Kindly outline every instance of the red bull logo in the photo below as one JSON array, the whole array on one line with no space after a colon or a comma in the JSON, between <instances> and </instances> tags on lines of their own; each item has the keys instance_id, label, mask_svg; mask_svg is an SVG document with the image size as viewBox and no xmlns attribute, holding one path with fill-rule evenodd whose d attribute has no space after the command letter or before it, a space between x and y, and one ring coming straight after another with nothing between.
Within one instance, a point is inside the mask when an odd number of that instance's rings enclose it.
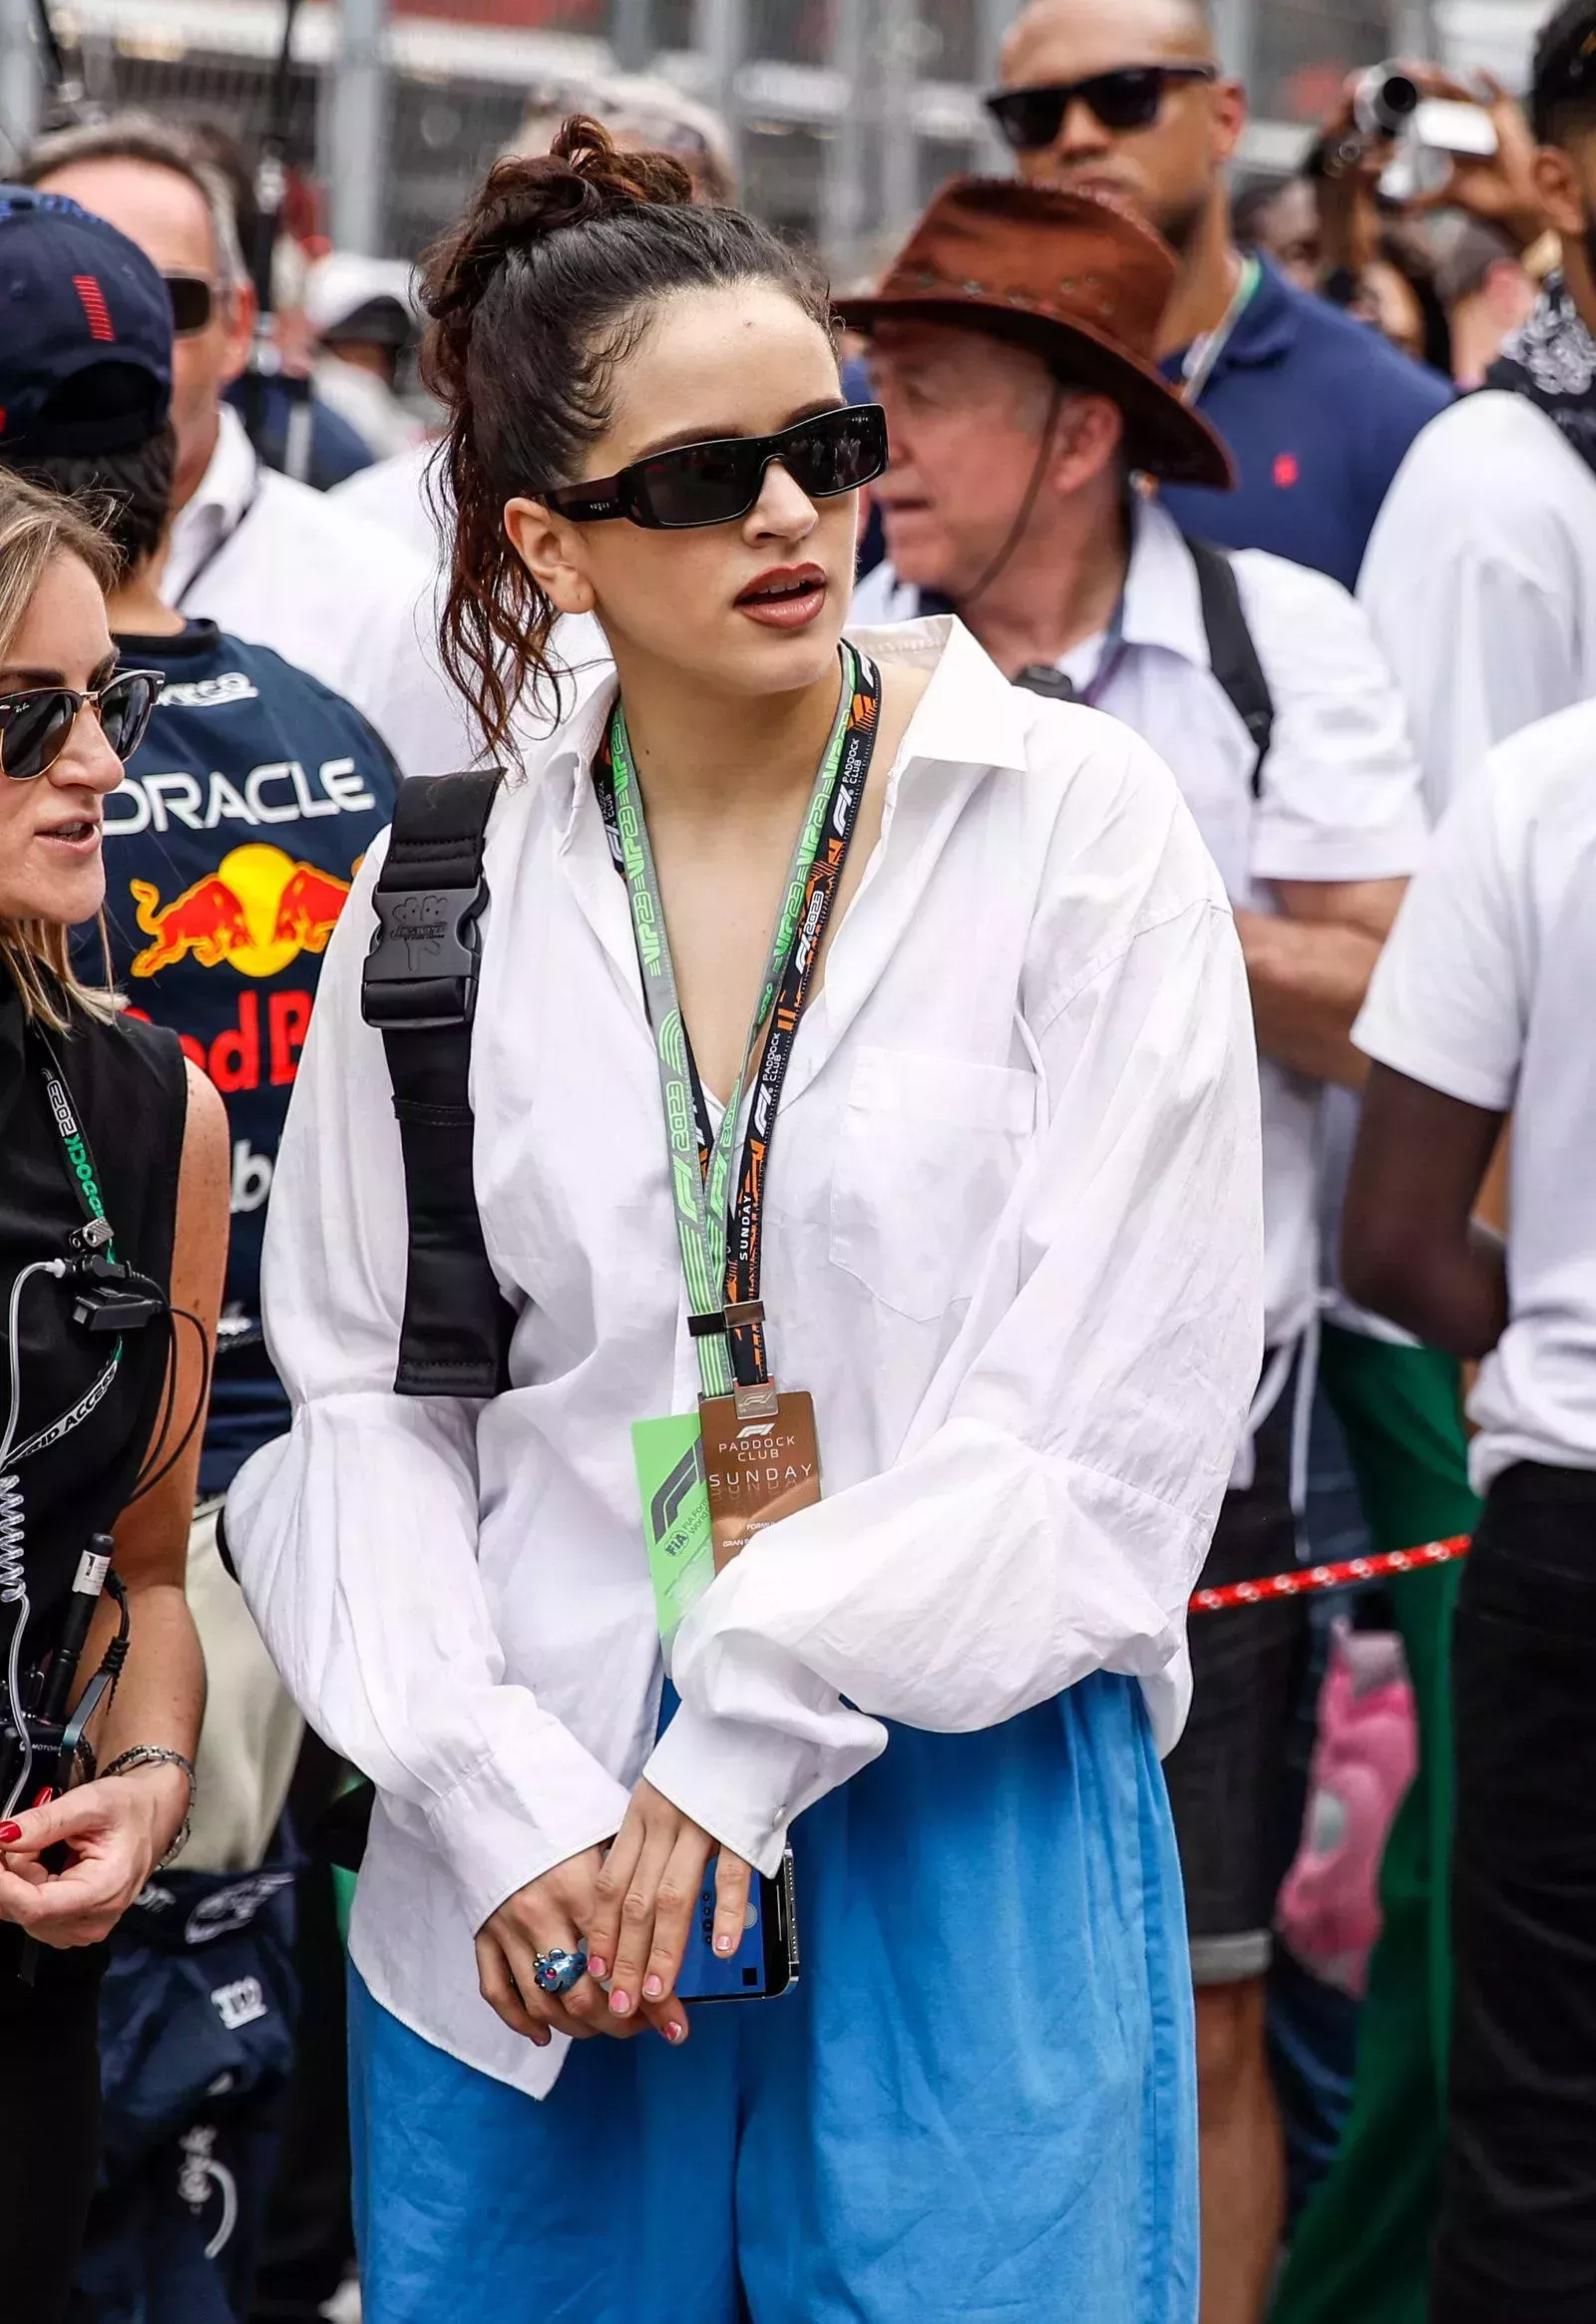
<instances>
[{"instance_id":1,"label":"red bull logo","mask_svg":"<svg viewBox=\"0 0 1596 2324\"><path fill-rule=\"evenodd\" d=\"M200 967L212 968L226 963L243 975L273 977L303 953L323 953L349 893L349 883L265 844L250 844L232 851L210 872L164 905L157 887L140 879L129 882L140 929L151 941L132 963L132 975L147 978L191 956Z\"/></svg>"}]
</instances>

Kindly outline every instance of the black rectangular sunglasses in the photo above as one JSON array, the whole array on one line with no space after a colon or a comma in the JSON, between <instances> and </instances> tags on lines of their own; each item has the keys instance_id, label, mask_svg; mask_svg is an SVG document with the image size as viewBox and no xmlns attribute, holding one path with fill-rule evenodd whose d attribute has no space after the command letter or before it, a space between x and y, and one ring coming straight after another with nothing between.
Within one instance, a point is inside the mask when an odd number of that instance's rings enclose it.
<instances>
[{"instance_id":1,"label":"black rectangular sunglasses","mask_svg":"<svg viewBox=\"0 0 1596 2324\"><path fill-rule=\"evenodd\" d=\"M34 780L58 760L81 710L86 706L94 708L108 745L118 758L127 761L142 742L165 679L160 671L135 669L116 673L103 687L85 692L63 686L36 687L0 694L0 774L15 780Z\"/></svg>"},{"instance_id":2,"label":"black rectangular sunglasses","mask_svg":"<svg viewBox=\"0 0 1596 2324\"><path fill-rule=\"evenodd\" d=\"M1147 128L1156 120L1168 84L1213 81L1218 77L1215 65L1194 63L1129 66L1090 76L1075 82L1005 90L988 95L983 102L1009 148L1020 153L1048 148L1056 139L1071 104L1079 100L1106 131L1125 132Z\"/></svg>"},{"instance_id":3,"label":"black rectangular sunglasses","mask_svg":"<svg viewBox=\"0 0 1596 2324\"><path fill-rule=\"evenodd\" d=\"M879 477L888 465L886 420L880 405L846 406L808 418L770 436L725 438L672 448L627 466L612 476L538 493L549 508L579 523L623 519L645 529L692 529L728 523L745 516L758 501L767 467L778 461L808 498L818 500L849 493Z\"/></svg>"},{"instance_id":4,"label":"black rectangular sunglasses","mask_svg":"<svg viewBox=\"0 0 1596 2324\"><path fill-rule=\"evenodd\" d=\"M182 271L171 271L164 275L172 305L174 336L179 338L198 334L208 326L214 309L214 289L208 278Z\"/></svg>"}]
</instances>

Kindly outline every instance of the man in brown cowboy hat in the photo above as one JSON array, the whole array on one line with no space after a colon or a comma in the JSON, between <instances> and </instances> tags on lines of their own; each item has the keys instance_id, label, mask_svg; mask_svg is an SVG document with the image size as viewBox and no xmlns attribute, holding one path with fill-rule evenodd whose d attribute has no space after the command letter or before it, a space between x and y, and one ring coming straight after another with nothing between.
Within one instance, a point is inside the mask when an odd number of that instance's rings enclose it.
<instances>
[{"instance_id":1,"label":"man in brown cowboy hat","mask_svg":"<svg viewBox=\"0 0 1596 2324\"><path fill-rule=\"evenodd\" d=\"M874 294L843 302L844 319L867 336L875 389L887 411L893 463L877 487L889 560L860 584L857 621L956 610L1008 675L1030 688L1105 709L1134 727L1167 759L1227 884L1247 957L1259 1043L1266 1179L1266 1358L1246 1447L1215 1534L1205 1584L1253 1578L1296 1562L1295 1483L1311 1386L1318 1292L1316 1141L1324 1085L1363 1079L1349 1031L1424 833L1418 780L1395 689L1356 602L1333 581L1257 551L1228 555L1187 540L1140 478L1225 486L1229 460L1217 436L1160 376L1153 357L1176 262L1155 232L1112 201L1016 182L963 179L942 191ZM1296 1843L1287 1743L1303 1635L1302 1609L1286 1600L1193 1623L1194 1709L1167 1769L1187 1880L1202 2112L1204 2324L1252 2324L1263 2312L1282 2214L1280 2136L1264 2047L1264 1989L1277 1887Z\"/></svg>"}]
</instances>

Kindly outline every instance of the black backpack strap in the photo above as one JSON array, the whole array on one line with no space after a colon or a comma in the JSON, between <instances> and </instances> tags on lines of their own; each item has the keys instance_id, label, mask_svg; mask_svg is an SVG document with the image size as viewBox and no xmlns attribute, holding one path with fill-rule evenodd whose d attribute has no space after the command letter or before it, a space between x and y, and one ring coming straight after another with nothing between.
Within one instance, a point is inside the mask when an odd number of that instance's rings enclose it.
<instances>
[{"instance_id":1,"label":"black backpack strap","mask_svg":"<svg viewBox=\"0 0 1596 2324\"><path fill-rule=\"evenodd\" d=\"M409 1229L407 1290L394 1391L403 1395L492 1396L504 1386L512 1315L489 1264L474 1185L474 1122L469 1093L472 1024L480 969L481 917L488 900L484 861L487 826L502 775L497 770L408 779L399 785L389 848L372 897L378 924L362 973L362 1014L383 1036L403 1154Z\"/></svg>"},{"instance_id":2,"label":"black backpack strap","mask_svg":"<svg viewBox=\"0 0 1596 2324\"><path fill-rule=\"evenodd\" d=\"M1272 744L1275 712L1272 695L1247 622L1231 558L1209 542L1187 537L1186 544L1197 575L1202 615L1213 674L1245 725L1256 749L1251 788L1255 799L1261 795L1264 764Z\"/></svg>"}]
</instances>

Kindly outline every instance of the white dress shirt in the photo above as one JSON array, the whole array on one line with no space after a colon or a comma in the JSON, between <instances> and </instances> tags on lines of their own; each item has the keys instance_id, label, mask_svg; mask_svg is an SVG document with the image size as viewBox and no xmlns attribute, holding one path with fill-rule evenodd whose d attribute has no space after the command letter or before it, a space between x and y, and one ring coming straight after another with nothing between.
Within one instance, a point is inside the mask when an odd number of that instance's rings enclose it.
<instances>
[{"instance_id":1,"label":"white dress shirt","mask_svg":"<svg viewBox=\"0 0 1596 2324\"><path fill-rule=\"evenodd\" d=\"M1195 570L1173 518L1154 501L1137 500L1122 614L1122 650L1095 705L1134 728L1170 766L1235 906L1257 913L1278 913L1273 881L1342 882L1405 876L1417 863L1425 836L1417 772L1396 690L1357 604L1337 581L1263 552L1231 553L1244 611L1275 705L1274 737L1258 799L1251 788L1257 749L1212 671ZM1260 1062L1265 1171L1266 1336L1273 1349L1300 1337L1319 1303L1319 1175L1323 1084L1265 1057ZM858 620L906 618L919 594L882 565L861 582L853 604ZM1092 637L1057 664L1082 691L1090 687L1104 652L1104 639Z\"/></svg>"},{"instance_id":2,"label":"white dress shirt","mask_svg":"<svg viewBox=\"0 0 1596 2324\"><path fill-rule=\"evenodd\" d=\"M263 1267L267 1337L294 1405L292 1432L255 1456L232 1487L227 1534L248 1600L289 1688L326 1740L374 1777L381 1791L355 1905L351 1953L379 2002L448 2051L531 2092L547 2089L559 2062L510 2034L477 1995L471 1933L523 1883L616 1829L638 1773L769 1872L792 1818L883 1750L886 1720L954 1732L999 1724L1102 1668L1138 1677L1167 1749L1190 1697L1184 1621L1261 1359L1261 1240L1256 1065L1240 948L1212 865L1164 767L1116 722L1015 692L960 626L945 619L859 637L868 652L935 670L889 775L882 833L797 1037L767 1184L762 1292L776 1376L814 1394L826 1499L763 1534L713 1582L675 1636L671 1669L683 1706L656 1744L660 1658L628 1433L633 1419L692 1408L696 1394L658 1089L624 886L614 873L588 770L614 692L601 684L495 812L472 1077L478 1196L494 1271L517 1311L509 1390L481 1406L391 1393L406 1269L403 1176L382 1047L357 1006L378 843L329 949L278 1164Z\"/></svg>"},{"instance_id":3,"label":"white dress shirt","mask_svg":"<svg viewBox=\"0 0 1596 2324\"><path fill-rule=\"evenodd\" d=\"M215 450L200 485L176 518L162 591L169 603L248 640L265 644L352 702L382 734L403 773L439 773L474 764L481 755L463 703L441 672L433 632L433 567L427 559L333 504L329 498L258 463L237 414L224 405Z\"/></svg>"},{"instance_id":4,"label":"white dress shirt","mask_svg":"<svg viewBox=\"0 0 1596 2324\"><path fill-rule=\"evenodd\" d=\"M1443 820L1378 967L1355 1036L1371 1057L1463 1103L1513 1115L1507 1246L1509 1322L1501 1341L1482 1364L1467 1408L1479 1431L1470 1445L1471 1480L1480 1491L1513 1460L1596 1469L1596 1056L1590 1039L1596 961L1596 702L1565 710L1498 746Z\"/></svg>"},{"instance_id":5,"label":"white dress shirt","mask_svg":"<svg viewBox=\"0 0 1596 2324\"><path fill-rule=\"evenodd\" d=\"M1596 478L1544 411L1517 394L1491 390L1461 398L1423 428L1401 463L1371 539L1358 590L1406 703L1409 728L1422 765L1428 813L1436 821L1495 743L1555 711L1596 694Z\"/></svg>"}]
</instances>

